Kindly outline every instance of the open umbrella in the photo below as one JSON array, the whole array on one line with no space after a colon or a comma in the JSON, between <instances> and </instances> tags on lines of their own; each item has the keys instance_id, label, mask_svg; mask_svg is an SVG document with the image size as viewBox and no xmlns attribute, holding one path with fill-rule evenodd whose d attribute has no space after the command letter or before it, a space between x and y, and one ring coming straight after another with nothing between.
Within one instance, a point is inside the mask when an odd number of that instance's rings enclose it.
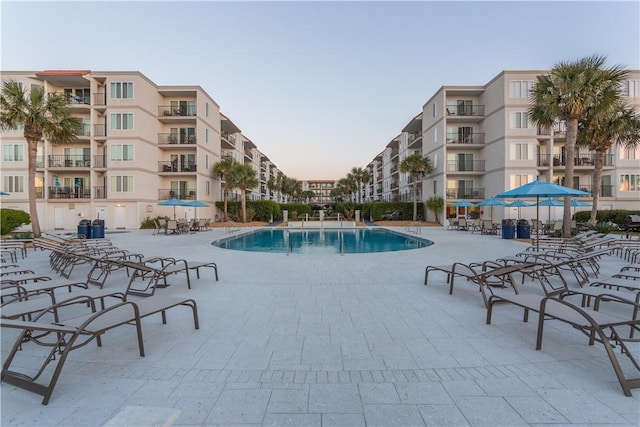
<instances>
[{"instance_id":1,"label":"open umbrella","mask_svg":"<svg viewBox=\"0 0 640 427\"><path fill-rule=\"evenodd\" d=\"M551 220L551 216L550 211L551 211L551 207L560 207L565 205L562 202L555 200L551 198L548 198L538 203L538 206L547 206L548 208L548 219Z\"/></svg>"},{"instance_id":2,"label":"open umbrella","mask_svg":"<svg viewBox=\"0 0 640 427\"><path fill-rule=\"evenodd\" d=\"M9 195L11 194L3 191L0 191L0 195Z\"/></svg>"},{"instance_id":3,"label":"open umbrella","mask_svg":"<svg viewBox=\"0 0 640 427\"><path fill-rule=\"evenodd\" d=\"M173 199L166 200L159 203L158 204L158 205L163 206L173 206L174 208L174 221L176 218L176 214L175 207L177 206L181 206L185 207L186 206L190 206L188 202L175 198L171 198Z\"/></svg>"},{"instance_id":4,"label":"open umbrella","mask_svg":"<svg viewBox=\"0 0 640 427\"><path fill-rule=\"evenodd\" d=\"M492 222L493 220L493 206L505 206L508 204L500 200L494 198L490 198L488 199L482 200L482 201L476 204L476 206L491 206L491 214L490 216Z\"/></svg>"},{"instance_id":5,"label":"open umbrella","mask_svg":"<svg viewBox=\"0 0 640 427\"><path fill-rule=\"evenodd\" d=\"M539 205L540 197L562 197L587 196L590 194L589 193L540 180L535 180L535 181L505 192L498 194L495 198L536 198L536 205L538 205L536 209L536 219L539 223ZM536 239L536 250L539 250L539 239Z\"/></svg>"},{"instance_id":6,"label":"open umbrella","mask_svg":"<svg viewBox=\"0 0 640 427\"><path fill-rule=\"evenodd\" d=\"M185 207L186 206L194 207L194 218L197 218L197 214L196 216L197 211L197 207L209 207L209 205L205 203L198 200L192 200L184 203L186 203Z\"/></svg>"},{"instance_id":7,"label":"open umbrella","mask_svg":"<svg viewBox=\"0 0 640 427\"><path fill-rule=\"evenodd\" d=\"M510 207L517 207L518 209L518 219L522 218L521 217L521 207L527 207L534 206L534 204L533 203L529 203L519 200L517 200L505 206Z\"/></svg>"},{"instance_id":8,"label":"open umbrella","mask_svg":"<svg viewBox=\"0 0 640 427\"><path fill-rule=\"evenodd\" d=\"M451 206L456 207L465 207L465 219L467 216L467 208L470 207L474 207L478 205L472 203L465 200L463 200L452 204Z\"/></svg>"},{"instance_id":9,"label":"open umbrella","mask_svg":"<svg viewBox=\"0 0 640 427\"><path fill-rule=\"evenodd\" d=\"M591 207L592 205L588 203L584 202L574 199L571 200L571 205L573 208L574 209L573 214L575 217L575 208L578 207Z\"/></svg>"}]
</instances>

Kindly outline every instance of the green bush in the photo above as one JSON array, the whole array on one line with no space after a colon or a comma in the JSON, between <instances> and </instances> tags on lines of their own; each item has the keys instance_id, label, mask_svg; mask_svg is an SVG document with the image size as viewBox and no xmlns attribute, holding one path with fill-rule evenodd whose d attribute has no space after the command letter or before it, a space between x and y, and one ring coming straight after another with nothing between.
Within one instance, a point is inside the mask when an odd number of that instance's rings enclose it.
<instances>
[{"instance_id":1,"label":"green bush","mask_svg":"<svg viewBox=\"0 0 640 427\"><path fill-rule=\"evenodd\" d=\"M161 218L164 219L169 219L165 216L157 216L154 218L148 218L143 221L140 227L140 229L154 229L156 226L153 220L157 220Z\"/></svg>"},{"instance_id":2,"label":"green bush","mask_svg":"<svg viewBox=\"0 0 640 427\"><path fill-rule=\"evenodd\" d=\"M257 201L251 201L247 203L255 212L254 217L256 221L268 222L281 216L281 210L279 205L275 201L267 200L261 200Z\"/></svg>"},{"instance_id":3,"label":"green bush","mask_svg":"<svg viewBox=\"0 0 640 427\"><path fill-rule=\"evenodd\" d=\"M397 211L402 212L403 219L408 220L413 219L413 202L372 202L361 205L362 215L364 219L376 221L381 219L383 215ZM417 206L418 216L424 218L425 218L424 211L424 203L418 203Z\"/></svg>"},{"instance_id":4,"label":"green bush","mask_svg":"<svg viewBox=\"0 0 640 427\"><path fill-rule=\"evenodd\" d=\"M285 204L279 204L280 209L280 213L277 219L282 221L282 216L281 211L286 209L290 213L294 211L296 212L299 219L303 217L307 214L312 215L312 210L310 205L301 203L289 203Z\"/></svg>"},{"instance_id":5,"label":"green bush","mask_svg":"<svg viewBox=\"0 0 640 427\"><path fill-rule=\"evenodd\" d=\"M600 233L607 234L613 231L617 230L617 226L606 222L599 222L590 228Z\"/></svg>"},{"instance_id":6,"label":"green bush","mask_svg":"<svg viewBox=\"0 0 640 427\"><path fill-rule=\"evenodd\" d=\"M627 215L640 215L640 210L598 210L596 217L596 221L604 223L611 222L620 225L625 223ZM575 212L574 219L579 223L585 223L589 221L591 214L591 210Z\"/></svg>"},{"instance_id":7,"label":"green bush","mask_svg":"<svg viewBox=\"0 0 640 427\"><path fill-rule=\"evenodd\" d=\"M29 214L23 211L19 210L10 209L2 208L0 211L0 234L3 235L7 234L19 227L31 223L31 219Z\"/></svg>"}]
</instances>

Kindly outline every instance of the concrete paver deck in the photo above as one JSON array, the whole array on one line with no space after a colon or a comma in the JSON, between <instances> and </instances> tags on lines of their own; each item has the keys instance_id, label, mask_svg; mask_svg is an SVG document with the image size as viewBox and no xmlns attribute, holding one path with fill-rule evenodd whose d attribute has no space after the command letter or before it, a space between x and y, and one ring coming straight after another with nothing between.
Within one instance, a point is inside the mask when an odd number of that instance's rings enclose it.
<instances>
[{"instance_id":1,"label":"concrete paver deck","mask_svg":"<svg viewBox=\"0 0 640 427\"><path fill-rule=\"evenodd\" d=\"M633 397L624 397L601 345L588 346L585 337L562 324L548 325L543 350L535 351L535 321L523 323L518 308L505 306L497 307L492 325L485 325L486 310L477 289L460 281L450 296L443 274L433 273L428 287L423 285L425 266L495 259L521 251L527 244L513 240L433 227L423 229L421 236L435 241L432 247L407 251L361 255L285 255L223 250L209 245L214 239L224 236L225 229L178 236L152 235L151 229L105 235L117 246L134 252L203 261L213 259L219 266L220 280L216 283L210 270L203 270L199 280L192 277L192 291L180 275L170 277L171 286L157 292L194 297L198 302L201 329L194 331L189 310L170 310L166 326L156 316L143 319L146 358L139 357L133 328L122 327L105 334L102 347L91 344L71 353L48 406L40 405L41 397L6 384L1 384L2 426L95 426L129 422L139 425L159 425L158 416L177 425L211 426L250 425L326 426L519 425L640 425L640 392L636 389ZM48 272L47 252L31 251L21 265ZM617 271L625 262L615 256L602 260L603 276ZM15 331L1 331L3 361L14 341ZM108 279L105 287L124 286L127 276L121 270ZM70 279L83 279L89 266L76 267Z\"/></svg>"}]
</instances>

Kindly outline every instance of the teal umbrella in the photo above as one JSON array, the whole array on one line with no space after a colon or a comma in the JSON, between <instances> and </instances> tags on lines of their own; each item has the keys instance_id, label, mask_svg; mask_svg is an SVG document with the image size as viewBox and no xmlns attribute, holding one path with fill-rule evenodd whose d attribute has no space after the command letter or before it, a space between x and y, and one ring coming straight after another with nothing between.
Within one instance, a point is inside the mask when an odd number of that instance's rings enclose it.
<instances>
[{"instance_id":1,"label":"teal umbrella","mask_svg":"<svg viewBox=\"0 0 640 427\"><path fill-rule=\"evenodd\" d=\"M456 207L465 207L465 219L467 215L467 208L470 207L474 207L478 205L472 203L465 200L463 200L452 204L451 206Z\"/></svg>"},{"instance_id":2,"label":"teal umbrella","mask_svg":"<svg viewBox=\"0 0 640 427\"><path fill-rule=\"evenodd\" d=\"M0 195L9 195L11 194L3 191L0 191Z\"/></svg>"},{"instance_id":3,"label":"teal umbrella","mask_svg":"<svg viewBox=\"0 0 640 427\"><path fill-rule=\"evenodd\" d=\"M493 206L505 206L508 204L504 202L495 198L490 198L488 199L482 200L482 201L476 204L476 206L489 206L491 207L491 211L490 218L492 222L493 220Z\"/></svg>"},{"instance_id":4,"label":"teal umbrella","mask_svg":"<svg viewBox=\"0 0 640 427\"><path fill-rule=\"evenodd\" d=\"M186 206L190 206L188 202L175 198L171 198L173 199L166 200L157 204L160 206L173 206L174 210L174 221L176 218L176 214L175 207L177 206L181 206L185 207Z\"/></svg>"},{"instance_id":5,"label":"teal umbrella","mask_svg":"<svg viewBox=\"0 0 640 427\"><path fill-rule=\"evenodd\" d=\"M548 208L548 218L550 221L551 217L550 210L551 212L551 207L557 207L564 206L564 204L563 203L550 198L548 198L538 203L538 206L547 206Z\"/></svg>"},{"instance_id":6,"label":"teal umbrella","mask_svg":"<svg viewBox=\"0 0 640 427\"><path fill-rule=\"evenodd\" d=\"M198 200L192 200L184 203L186 203L186 206L194 207L194 218L196 218L197 207L209 207L209 205L205 203Z\"/></svg>"},{"instance_id":7,"label":"teal umbrella","mask_svg":"<svg viewBox=\"0 0 640 427\"><path fill-rule=\"evenodd\" d=\"M591 207L592 205L588 203L580 201L576 199L572 199L571 201L571 205L573 208L573 216L575 216L575 209L577 207Z\"/></svg>"},{"instance_id":8,"label":"teal umbrella","mask_svg":"<svg viewBox=\"0 0 640 427\"><path fill-rule=\"evenodd\" d=\"M540 180L535 180L535 181L505 192L498 194L495 198L535 198L537 207L536 209L537 213L536 221L539 221L539 201L540 197L572 197L589 196L589 193L571 188L562 186L544 181ZM536 241L536 250L539 250L539 238Z\"/></svg>"},{"instance_id":9,"label":"teal umbrella","mask_svg":"<svg viewBox=\"0 0 640 427\"><path fill-rule=\"evenodd\" d=\"M519 200L518 200L506 205L508 207L517 207L518 209L518 219L522 218L521 217L521 207L527 207L534 206L534 204L533 203L529 203Z\"/></svg>"}]
</instances>

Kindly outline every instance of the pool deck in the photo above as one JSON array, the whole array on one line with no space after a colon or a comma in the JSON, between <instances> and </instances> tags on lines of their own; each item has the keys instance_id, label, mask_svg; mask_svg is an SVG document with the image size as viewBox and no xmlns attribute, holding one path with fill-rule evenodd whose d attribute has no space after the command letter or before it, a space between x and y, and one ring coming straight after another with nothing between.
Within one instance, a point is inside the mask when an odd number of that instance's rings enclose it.
<instances>
[{"instance_id":1,"label":"pool deck","mask_svg":"<svg viewBox=\"0 0 640 427\"><path fill-rule=\"evenodd\" d=\"M42 406L41 396L1 383L1 426L125 426L179 425L190 426L421 426L425 425L486 426L640 425L640 389L633 389L634 397L625 397L601 345L588 346L586 337L562 324L548 322L542 350L535 351L536 322L522 323L519 309L505 305L496 308L492 325L485 325L486 310L477 288L460 282L451 296L443 275L433 275L428 286L423 285L425 266L496 259L525 249L526 243L468 232L448 231L443 227L425 227L419 236L434 241L434 246L407 251L361 255L288 255L224 250L209 245L214 239L228 236L223 228L187 235L152 235L151 229L105 235L118 247L147 255L163 255L197 261L216 261L221 279L216 283L209 269L193 280L189 291L184 276L172 276L169 287L157 293L194 297L199 304L200 330L194 330L189 310L175 309L168 313L168 324L162 325L158 316L143 319L146 358L139 357L133 328L123 327L107 332L99 349L94 343L71 352L48 406ZM47 251L30 251L20 265L48 273ZM626 262L616 257L607 257L601 261L604 276L617 272ZM2 329L2 357L4 361L17 333ZM127 279L121 270L108 279L105 287L122 287ZM85 279L89 267L77 266L70 278ZM402 232L405 227L387 227Z\"/></svg>"}]
</instances>

